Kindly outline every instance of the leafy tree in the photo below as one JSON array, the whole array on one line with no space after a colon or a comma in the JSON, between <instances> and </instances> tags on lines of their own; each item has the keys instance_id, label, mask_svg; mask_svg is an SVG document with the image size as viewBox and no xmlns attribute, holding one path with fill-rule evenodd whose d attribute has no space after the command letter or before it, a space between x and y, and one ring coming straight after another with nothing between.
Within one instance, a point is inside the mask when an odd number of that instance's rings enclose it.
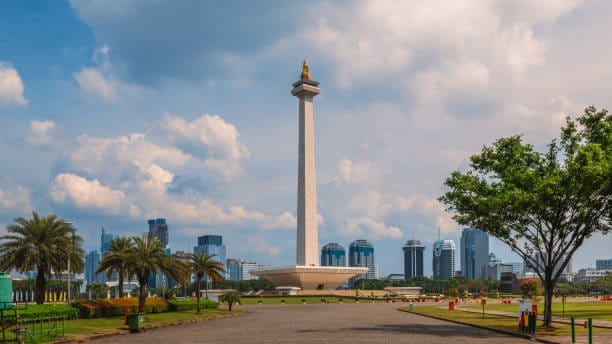
<instances>
[{"instance_id":1,"label":"leafy tree","mask_svg":"<svg viewBox=\"0 0 612 344\"><path fill-rule=\"evenodd\" d=\"M183 281L187 279L189 273L189 269L187 265L175 259L166 253L159 239L153 236L150 240L146 234L141 237L133 237L134 243L135 244L130 253L128 261L131 270L137 278L139 285L139 313L145 313L146 290L146 286L151 274L155 273L159 271L168 275L178 281Z\"/></svg>"},{"instance_id":2,"label":"leafy tree","mask_svg":"<svg viewBox=\"0 0 612 344\"><path fill-rule=\"evenodd\" d=\"M232 309L232 305L235 303L240 303L241 297L239 293L237 291L233 290L226 290L219 296L219 300L220 302L224 302L228 304L229 311L233 310Z\"/></svg>"},{"instance_id":3,"label":"leafy tree","mask_svg":"<svg viewBox=\"0 0 612 344\"><path fill-rule=\"evenodd\" d=\"M456 288L448 288L445 294L448 298L454 299L461 295L460 294L459 290Z\"/></svg>"},{"instance_id":4,"label":"leafy tree","mask_svg":"<svg viewBox=\"0 0 612 344\"><path fill-rule=\"evenodd\" d=\"M111 246L101 261L99 267L96 271L95 274L106 271L107 278L110 278L115 271L118 276L118 284L117 288L118 292L118 297L121 298L124 296L123 286L125 277L129 279L130 275L129 268L129 261L131 253L134 247L133 239L129 237L117 237L111 241Z\"/></svg>"},{"instance_id":5,"label":"leafy tree","mask_svg":"<svg viewBox=\"0 0 612 344\"><path fill-rule=\"evenodd\" d=\"M19 272L36 271L35 295L34 297L37 304L44 304L44 294L47 282L51 277L52 271L58 272L67 270L68 254L71 262L70 272L82 272L85 253L81 246L83 239L75 234L76 230L71 223L59 218L55 215L41 216L36 212L32 212L32 219L27 219L20 217L15 219L15 224L7 225L7 234L0 237L0 269L7 270L14 268Z\"/></svg>"},{"instance_id":6,"label":"leafy tree","mask_svg":"<svg viewBox=\"0 0 612 344\"><path fill-rule=\"evenodd\" d=\"M528 298L532 299L541 294L541 285L540 281L533 279L523 279L520 283L519 289L520 289L522 295Z\"/></svg>"},{"instance_id":7,"label":"leafy tree","mask_svg":"<svg viewBox=\"0 0 612 344\"><path fill-rule=\"evenodd\" d=\"M190 254L189 258L190 260L188 265L192 273L196 274L196 284L197 314L201 313L200 306L200 301L201 279L205 276L214 280L219 281L223 279L222 273L226 272L224 271L223 264L215 259L216 254L206 255L201 252L197 254ZM208 299L208 286L206 289L206 299Z\"/></svg>"},{"instance_id":8,"label":"leafy tree","mask_svg":"<svg viewBox=\"0 0 612 344\"><path fill-rule=\"evenodd\" d=\"M594 287L597 288L601 295L606 296L610 295L610 290L612 290L612 273L608 272L604 277L600 278L593 283Z\"/></svg>"},{"instance_id":9,"label":"leafy tree","mask_svg":"<svg viewBox=\"0 0 612 344\"><path fill-rule=\"evenodd\" d=\"M532 267L543 283L545 297L544 326L551 326L551 305L554 287L571 258L587 237L599 232L607 234L610 228L612 210L612 116L605 110L597 111L594 107L590 107L575 121L568 118L559 139L552 140L544 154L536 151L532 145L524 143L520 136L499 139L491 146L485 146L480 154L472 156L469 170L464 173L456 171L444 182L451 189L439 199L447 205L448 210L455 212L454 218L459 224L481 229L503 241Z\"/></svg>"}]
</instances>

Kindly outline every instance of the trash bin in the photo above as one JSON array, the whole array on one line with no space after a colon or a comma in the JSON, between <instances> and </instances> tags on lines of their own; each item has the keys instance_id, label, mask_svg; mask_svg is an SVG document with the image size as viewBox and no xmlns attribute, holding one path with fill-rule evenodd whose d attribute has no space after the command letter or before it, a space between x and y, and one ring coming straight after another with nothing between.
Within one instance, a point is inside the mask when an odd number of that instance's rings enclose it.
<instances>
[{"instance_id":1,"label":"trash bin","mask_svg":"<svg viewBox=\"0 0 612 344\"><path fill-rule=\"evenodd\" d=\"M414 303L412 302L410 302L409 306L409 310L412 311L414 310Z\"/></svg>"},{"instance_id":2,"label":"trash bin","mask_svg":"<svg viewBox=\"0 0 612 344\"><path fill-rule=\"evenodd\" d=\"M142 313L134 313L130 314L127 314L128 327L131 333L132 332L139 332L143 330L144 328L144 314Z\"/></svg>"}]
</instances>

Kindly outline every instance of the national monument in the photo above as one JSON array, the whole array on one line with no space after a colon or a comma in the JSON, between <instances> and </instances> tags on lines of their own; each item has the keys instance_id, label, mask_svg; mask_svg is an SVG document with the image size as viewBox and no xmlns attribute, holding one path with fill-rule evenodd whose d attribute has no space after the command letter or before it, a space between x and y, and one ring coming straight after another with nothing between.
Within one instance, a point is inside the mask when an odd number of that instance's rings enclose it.
<instances>
[{"instance_id":1,"label":"national monument","mask_svg":"<svg viewBox=\"0 0 612 344\"><path fill-rule=\"evenodd\" d=\"M297 221L297 232L296 265L294 266L259 269L250 272L274 283L280 289L293 287L307 290L322 289L334 289L353 276L367 273L368 268L320 266L319 259L317 202L316 189L314 119L313 98L320 93L319 83L311 79L308 63L305 59L299 81L294 83L291 94L299 98L299 145L298 178Z\"/></svg>"}]
</instances>

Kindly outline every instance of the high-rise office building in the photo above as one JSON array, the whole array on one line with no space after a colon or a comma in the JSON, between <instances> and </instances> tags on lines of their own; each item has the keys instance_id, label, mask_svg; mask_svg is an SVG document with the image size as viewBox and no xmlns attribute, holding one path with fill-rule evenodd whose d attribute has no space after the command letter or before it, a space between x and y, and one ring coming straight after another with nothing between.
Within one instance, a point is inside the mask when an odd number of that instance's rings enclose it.
<instances>
[{"instance_id":1,"label":"high-rise office building","mask_svg":"<svg viewBox=\"0 0 612 344\"><path fill-rule=\"evenodd\" d=\"M403 248L404 256L404 278L407 279L416 277L420 277L424 276L424 262L423 257L425 248L419 240L408 240Z\"/></svg>"},{"instance_id":2,"label":"high-rise office building","mask_svg":"<svg viewBox=\"0 0 612 344\"><path fill-rule=\"evenodd\" d=\"M258 279L258 276L253 275L252 276L251 271L259 268L259 265L255 262L249 262L243 261L242 264L242 280L254 280Z\"/></svg>"},{"instance_id":3,"label":"high-rise office building","mask_svg":"<svg viewBox=\"0 0 612 344\"><path fill-rule=\"evenodd\" d=\"M596 262L596 269L601 270L612 270L612 259L597 259Z\"/></svg>"},{"instance_id":4,"label":"high-rise office building","mask_svg":"<svg viewBox=\"0 0 612 344\"><path fill-rule=\"evenodd\" d=\"M455 244L453 240L439 240L434 243L433 250L433 278L444 278L446 279L455 277Z\"/></svg>"},{"instance_id":5,"label":"high-rise office building","mask_svg":"<svg viewBox=\"0 0 612 344\"><path fill-rule=\"evenodd\" d=\"M337 243L329 243L322 248L321 257L321 266L346 266L346 252L344 248Z\"/></svg>"},{"instance_id":6,"label":"high-rise office building","mask_svg":"<svg viewBox=\"0 0 612 344\"><path fill-rule=\"evenodd\" d=\"M372 244L365 240L361 239L353 242L349 245L349 267L368 267L368 272L364 275L359 275L355 277L355 280L360 278L373 279L377 279L377 269L375 263L375 259L374 248Z\"/></svg>"},{"instance_id":7,"label":"high-rise office building","mask_svg":"<svg viewBox=\"0 0 612 344\"><path fill-rule=\"evenodd\" d=\"M473 279L480 279L484 278L483 272L486 272L486 267L489 261L489 239L487 233L477 229L469 228L464 228L462 234L460 242L461 270L461 275Z\"/></svg>"},{"instance_id":8,"label":"high-rise office building","mask_svg":"<svg viewBox=\"0 0 612 344\"><path fill-rule=\"evenodd\" d=\"M95 271L99 268L100 260L100 253L96 250L91 250L87 255L85 261L84 273L85 275L86 283L89 284L104 282L105 273L100 273L96 274Z\"/></svg>"},{"instance_id":9,"label":"high-rise office building","mask_svg":"<svg viewBox=\"0 0 612 344\"><path fill-rule=\"evenodd\" d=\"M157 237L161 243L163 248L167 247L169 241L169 237L168 226L166 222L166 219L162 218L155 219L149 219L148 222L149 227L148 238L150 241L153 237Z\"/></svg>"},{"instance_id":10,"label":"high-rise office building","mask_svg":"<svg viewBox=\"0 0 612 344\"><path fill-rule=\"evenodd\" d=\"M544 266L548 258L546 253L541 254L537 253L532 256L532 259L524 259L524 275L527 276L534 275L538 271L543 274L544 270ZM564 269L561 273L560 278L564 279L569 282L573 282L573 259L570 259L567 263ZM567 254L563 254L561 258L553 270L553 274L556 274L559 270L562 264L567 258Z\"/></svg>"},{"instance_id":11,"label":"high-rise office building","mask_svg":"<svg viewBox=\"0 0 612 344\"><path fill-rule=\"evenodd\" d=\"M206 255L217 255L213 258L225 266L226 262L226 247L223 243L222 236L218 235L206 235L198 237L198 246L194 246L194 253L197 254L202 253Z\"/></svg>"},{"instance_id":12,"label":"high-rise office building","mask_svg":"<svg viewBox=\"0 0 612 344\"><path fill-rule=\"evenodd\" d=\"M234 281L242 280L242 275L243 273L241 261L237 259L232 258L228 258L226 261L226 279Z\"/></svg>"},{"instance_id":13,"label":"high-rise office building","mask_svg":"<svg viewBox=\"0 0 612 344\"><path fill-rule=\"evenodd\" d=\"M101 235L101 239L100 250L101 257L103 257L110 248L111 247L111 243L113 239L113 235L109 233L106 233L105 229L102 227Z\"/></svg>"}]
</instances>

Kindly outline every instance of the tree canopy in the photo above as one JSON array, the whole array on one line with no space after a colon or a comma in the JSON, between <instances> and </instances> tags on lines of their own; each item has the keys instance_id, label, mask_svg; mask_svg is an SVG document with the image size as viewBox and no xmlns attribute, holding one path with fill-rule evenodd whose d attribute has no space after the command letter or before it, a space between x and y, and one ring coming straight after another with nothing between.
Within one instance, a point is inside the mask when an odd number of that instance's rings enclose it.
<instances>
[{"instance_id":1,"label":"tree canopy","mask_svg":"<svg viewBox=\"0 0 612 344\"><path fill-rule=\"evenodd\" d=\"M52 272L57 274L68 269L67 263L69 254L71 259L70 272L79 272L83 270L85 253L81 246L83 239L78 235L72 223L59 218L55 215L41 216L37 212L32 212L32 218L28 219L21 217L15 218L15 223L7 226L7 234L0 237L0 269L5 270L15 269L21 273L35 271L37 275L35 287L35 302L41 305L44 301L44 294L47 281L51 278Z\"/></svg>"},{"instance_id":2,"label":"tree canopy","mask_svg":"<svg viewBox=\"0 0 612 344\"><path fill-rule=\"evenodd\" d=\"M481 153L471 157L471 164L466 172L454 171L444 184L450 188L440 199L454 215L454 219L460 224L480 229L500 239L525 260L542 281L545 295L544 321L546 326L550 326L551 316L550 307L554 286L573 255L586 239L598 232L607 234L610 228L612 185L612 116L605 110L597 111L594 107L589 107L575 120L567 118L559 138L552 140L542 152L537 151L533 145L523 142L521 135L499 139L490 146L483 147Z\"/></svg>"}]
</instances>

